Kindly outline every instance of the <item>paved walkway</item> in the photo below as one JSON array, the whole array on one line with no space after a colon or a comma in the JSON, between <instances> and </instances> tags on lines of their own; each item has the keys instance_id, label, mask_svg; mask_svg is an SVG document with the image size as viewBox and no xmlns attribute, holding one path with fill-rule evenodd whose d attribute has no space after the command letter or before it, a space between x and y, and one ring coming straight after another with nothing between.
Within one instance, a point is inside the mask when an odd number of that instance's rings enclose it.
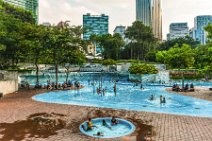
<instances>
[{"instance_id":1,"label":"paved walkway","mask_svg":"<svg viewBox=\"0 0 212 141\"><path fill-rule=\"evenodd\" d=\"M171 115L165 114L161 114L146 112L140 112L120 110L105 109L86 107L66 105L52 104L43 103L34 101L30 97L37 92L19 92L19 93L6 96L0 100L0 123L12 123L19 120L24 120L30 115L37 113L57 113L66 115L65 120L70 123L76 123L85 119L89 117L94 117L99 114L99 116L110 116L114 115L123 118L133 121L134 119L139 120L148 125L152 125L154 127L151 131L154 136L146 139L157 141L212 141L212 118L204 118L184 116ZM47 138L38 138L32 137L24 140L39 141L93 141L97 140L106 141L142 141L143 139L136 132L131 135L123 138L109 139L96 139L88 137L80 133L78 128L74 127L74 124L70 124L71 126L67 128L58 131L58 134L50 136ZM3 135L0 134L0 140Z\"/></svg>"}]
</instances>

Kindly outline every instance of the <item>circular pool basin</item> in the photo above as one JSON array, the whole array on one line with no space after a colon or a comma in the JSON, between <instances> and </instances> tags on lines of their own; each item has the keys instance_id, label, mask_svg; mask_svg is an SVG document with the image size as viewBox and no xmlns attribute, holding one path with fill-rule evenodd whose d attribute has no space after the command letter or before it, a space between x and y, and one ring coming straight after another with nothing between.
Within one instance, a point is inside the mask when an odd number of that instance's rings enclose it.
<instances>
[{"instance_id":1,"label":"circular pool basin","mask_svg":"<svg viewBox=\"0 0 212 141\"><path fill-rule=\"evenodd\" d=\"M97 138L113 138L125 136L130 134L134 132L136 128L135 127L132 123L126 120L118 118L115 119L117 119L119 123L116 125L111 125L111 118L95 118L97 119L92 119L93 126L94 125L98 127L93 127L93 129L89 131L85 131L82 127L83 124L87 129L87 121L83 122L79 127L80 131L86 135ZM103 126L102 124L102 120L105 120L109 127ZM102 135L97 135L98 132L102 133Z\"/></svg>"}]
</instances>

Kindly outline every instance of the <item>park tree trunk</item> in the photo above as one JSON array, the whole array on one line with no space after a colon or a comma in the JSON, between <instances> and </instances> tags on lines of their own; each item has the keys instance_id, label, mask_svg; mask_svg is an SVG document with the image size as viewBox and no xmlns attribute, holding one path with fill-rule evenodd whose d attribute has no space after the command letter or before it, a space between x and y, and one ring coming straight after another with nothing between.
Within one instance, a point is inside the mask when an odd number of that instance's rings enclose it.
<instances>
[{"instance_id":1,"label":"park tree trunk","mask_svg":"<svg viewBox=\"0 0 212 141\"><path fill-rule=\"evenodd\" d=\"M70 71L69 72L70 65L64 68L66 68L65 74L66 72L66 83L68 83L68 79Z\"/></svg>"},{"instance_id":2,"label":"park tree trunk","mask_svg":"<svg viewBox=\"0 0 212 141\"><path fill-rule=\"evenodd\" d=\"M36 59L35 63L36 69L36 85L39 85L39 67Z\"/></svg>"},{"instance_id":3,"label":"park tree trunk","mask_svg":"<svg viewBox=\"0 0 212 141\"><path fill-rule=\"evenodd\" d=\"M56 90L58 87L58 63L56 63L55 66L55 71L56 83Z\"/></svg>"}]
</instances>

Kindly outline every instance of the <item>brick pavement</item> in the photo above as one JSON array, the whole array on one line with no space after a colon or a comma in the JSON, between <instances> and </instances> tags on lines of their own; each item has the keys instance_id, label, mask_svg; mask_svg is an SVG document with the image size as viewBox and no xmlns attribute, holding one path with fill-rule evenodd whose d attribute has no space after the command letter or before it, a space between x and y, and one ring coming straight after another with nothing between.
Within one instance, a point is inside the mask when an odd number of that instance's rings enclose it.
<instances>
[{"instance_id":1,"label":"brick pavement","mask_svg":"<svg viewBox=\"0 0 212 141\"><path fill-rule=\"evenodd\" d=\"M205 118L186 116L171 115L167 114L162 114L146 112L142 112L119 110L103 109L97 108L77 106L67 105L51 104L38 102L32 100L31 97L34 93L31 93L27 95L25 94L21 95L17 94L9 95L0 100L0 123L12 123L19 120L25 120L29 115L42 112L51 113L51 112L58 113L66 115L66 120L70 122L73 120L77 120L85 118L88 114L99 110L105 113L111 112L112 114L122 118L129 119L139 119L143 121L147 124L156 127L154 128L156 135L152 137L152 140L157 141L212 141L212 118ZM39 141L100 141L141 141L133 134L124 138L108 139L95 139L84 135L79 132L74 132L68 129L59 130L57 135L54 135L47 138L34 138L26 139L24 140ZM0 141L2 136L0 135Z\"/></svg>"}]
</instances>

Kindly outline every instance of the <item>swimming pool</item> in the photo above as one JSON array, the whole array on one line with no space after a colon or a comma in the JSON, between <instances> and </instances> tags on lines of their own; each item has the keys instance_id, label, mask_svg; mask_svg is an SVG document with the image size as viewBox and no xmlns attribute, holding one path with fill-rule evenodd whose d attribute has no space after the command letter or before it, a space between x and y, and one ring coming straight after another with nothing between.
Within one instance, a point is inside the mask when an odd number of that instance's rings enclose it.
<instances>
[{"instance_id":1,"label":"swimming pool","mask_svg":"<svg viewBox=\"0 0 212 141\"><path fill-rule=\"evenodd\" d=\"M140 89L140 86L136 86L132 83L126 82L117 82L117 90L116 95L113 90L114 83L109 81L104 81L102 86L105 90L105 95L100 94L99 96L96 92L97 83L95 86L89 85L87 81L84 81L80 83L86 87L80 90L71 90L55 92L51 92L34 96L33 99L38 101L50 103L54 103L76 105L87 106L107 108L119 109L141 111L152 112L172 114L181 115L185 115L203 117L212 117L212 102L191 97L176 94L165 91L165 87L157 86L143 86L146 88L143 90ZM160 97L161 95L166 98L166 103L162 104L160 102ZM153 95L154 100L150 100L151 95Z\"/></svg>"},{"instance_id":2,"label":"swimming pool","mask_svg":"<svg viewBox=\"0 0 212 141\"><path fill-rule=\"evenodd\" d=\"M81 132L89 136L99 138L114 138L128 135L134 132L136 128L135 127L132 123L126 120L118 118L116 118L119 123L116 125L111 125L111 118L107 117L103 118L100 118L92 119L92 122L96 127L95 126L92 130L86 131L82 128L82 125L86 127L87 125L85 120L85 122L81 124L79 128ZM107 125L108 126L103 126L102 124L102 120L106 120L105 121ZM98 133L101 133L101 135L98 135Z\"/></svg>"}]
</instances>

